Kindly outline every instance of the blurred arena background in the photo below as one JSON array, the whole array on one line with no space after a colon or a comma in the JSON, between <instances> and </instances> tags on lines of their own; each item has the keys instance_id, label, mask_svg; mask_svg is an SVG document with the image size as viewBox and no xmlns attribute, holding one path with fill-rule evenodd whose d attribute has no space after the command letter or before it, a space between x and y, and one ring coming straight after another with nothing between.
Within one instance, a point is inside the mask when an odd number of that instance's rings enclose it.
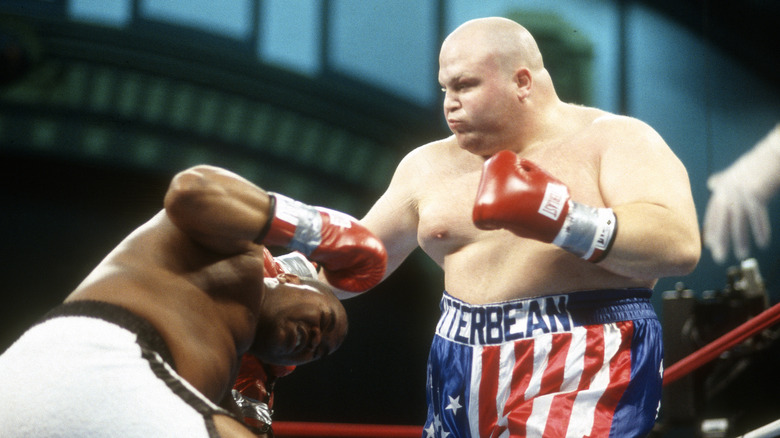
<instances>
[{"instance_id":1,"label":"blurred arena background","mask_svg":"<svg viewBox=\"0 0 780 438\"><path fill-rule=\"evenodd\" d=\"M780 18L780 3L771 1L533 0L422 0L0 0L0 272L4 281L0 311L0 352L49 308L60 302L120 239L159 208L169 178L180 169L202 162L227 167L264 187L315 204L337 208L360 218L385 188L398 161L415 146L449 134L442 119L437 74L439 45L444 36L467 19L495 15L516 19L535 34L562 99L640 118L657 130L687 166L700 218L708 201L707 176L729 165L780 121L780 42L774 34ZM425 366L442 287L441 272L419 251L373 292L346 302L350 318L350 336L338 354L301 368L278 384L276 420L421 425L425 417ZM686 436L708 417L728 418L732 431L768 422L760 411L777 406L778 378L770 371L780 360L780 351L769 339L764 350L743 355L742 374L729 376L729 387L712 387L712 368L681 383L670 396L691 409L662 414L663 434ZM711 336L738 323L747 314L730 311L751 307L734 295L734 271L715 264L705 250L700 266L690 276L661 280L654 301L666 331L677 333L697 313L696 325ZM754 251L769 303L780 301L780 199L769 205L775 233L769 249ZM671 354L682 354L692 346L670 342Z\"/></svg>"}]
</instances>

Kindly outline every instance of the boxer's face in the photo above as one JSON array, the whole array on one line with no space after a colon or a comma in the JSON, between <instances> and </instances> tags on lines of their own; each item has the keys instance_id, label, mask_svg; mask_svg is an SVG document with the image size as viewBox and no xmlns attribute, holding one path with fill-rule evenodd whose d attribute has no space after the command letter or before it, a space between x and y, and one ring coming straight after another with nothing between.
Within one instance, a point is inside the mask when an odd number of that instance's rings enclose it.
<instances>
[{"instance_id":1,"label":"boxer's face","mask_svg":"<svg viewBox=\"0 0 780 438\"><path fill-rule=\"evenodd\" d=\"M507 127L517 122L513 117L517 104L512 76L502 69L499 58L479 36L467 34L454 36L446 40L441 49L439 62L440 66L438 79L445 94L443 104L444 116L450 129L454 134L461 148L477 155L488 156L506 146Z\"/></svg>"},{"instance_id":2,"label":"boxer's face","mask_svg":"<svg viewBox=\"0 0 780 438\"><path fill-rule=\"evenodd\" d=\"M346 336L348 323L345 309L326 284L313 280L303 280L291 274L282 274L274 278L265 278L266 291L255 338L251 352L268 363L279 365L296 365L316 360L338 349Z\"/></svg>"}]
</instances>

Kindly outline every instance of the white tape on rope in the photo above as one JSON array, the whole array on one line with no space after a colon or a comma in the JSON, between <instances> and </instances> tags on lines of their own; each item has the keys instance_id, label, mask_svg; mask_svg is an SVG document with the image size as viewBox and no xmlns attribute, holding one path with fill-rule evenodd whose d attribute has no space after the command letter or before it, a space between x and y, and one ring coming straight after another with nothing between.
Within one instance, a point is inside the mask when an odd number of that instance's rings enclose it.
<instances>
[{"instance_id":1,"label":"white tape on rope","mask_svg":"<svg viewBox=\"0 0 780 438\"><path fill-rule=\"evenodd\" d=\"M739 438L774 438L780 436L780 419L775 421L757 429L747 433Z\"/></svg>"}]
</instances>

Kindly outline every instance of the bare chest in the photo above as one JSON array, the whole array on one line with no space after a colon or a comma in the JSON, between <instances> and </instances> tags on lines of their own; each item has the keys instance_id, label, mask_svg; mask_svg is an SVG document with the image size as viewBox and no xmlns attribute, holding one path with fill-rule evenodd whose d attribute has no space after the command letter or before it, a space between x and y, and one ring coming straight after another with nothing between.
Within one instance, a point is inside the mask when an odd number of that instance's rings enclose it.
<instances>
[{"instance_id":1,"label":"bare chest","mask_svg":"<svg viewBox=\"0 0 780 438\"><path fill-rule=\"evenodd\" d=\"M462 173L446 172L433 173L418 189L418 242L421 248L442 267L446 256L456 253L473 244L490 240L495 241L495 233L479 230L472 223L472 211L481 175L481 166ZM526 156L546 171L566 184L574 200L597 206L602 205L598 184L598 172L597 159L593 156L567 153L566 149L550 147Z\"/></svg>"},{"instance_id":2,"label":"bare chest","mask_svg":"<svg viewBox=\"0 0 780 438\"><path fill-rule=\"evenodd\" d=\"M418 233L418 242L423 250L436 262L443 266L444 257L475 241L481 232L472 223L472 211L480 176L479 172L471 172L467 174L456 176L441 176L429 182L418 200L418 212L419 216Z\"/></svg>"}]
</instances>

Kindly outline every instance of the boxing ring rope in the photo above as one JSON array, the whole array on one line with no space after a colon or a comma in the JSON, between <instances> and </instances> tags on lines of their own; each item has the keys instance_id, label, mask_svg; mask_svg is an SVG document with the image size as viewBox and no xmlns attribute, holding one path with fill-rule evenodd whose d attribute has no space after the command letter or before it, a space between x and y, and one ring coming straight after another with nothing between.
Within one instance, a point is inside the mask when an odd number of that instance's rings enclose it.
<instances>
[{"instance_id":1,"label":"boxing ring rope","mask_svg":"<svg viewBox=\"0 0 780 438\"><path fill-rule=\"evenodd\" d=\"M664 374L663 385L665 386L685 376L714 359L727 350L780 321L780 302L674 364L667 369ZM385 425L301 422L289 422L279 421L274 423L275 435L281 438L316 437L369 438L420 438L424 429L420 426ZM780 420L779 420L742 436L746 438L771 437L780 430Z\"/></svg>"},{"instance_id":2,"label":"boxing ring rope","mask_svg":"<svg viewBox=\"0 0 780 438\"><path fill-rule=\"evenodd\" d=\"M664 373L663 385L665 386L673 382L699 368L715 358L725 351L748 338L780 321L780 302L750 320L744 323L669 367Z\"/></svg>"},{"instance_id":3,"label":"boxing ring rope","mask_svg":"<svg viewBox=\"0 0 780 438\"><path fill-rule=\"evenodd\" d=\"M771 423L747 433L737 438L775 438L778 436L778 432L780 432L780 420Z\"/></svg>"},{"instance_id":4,"label":"boxing ring rope","mask_svg":"<svg viewBox=\"0 0 780 438\"><path fill-rule=\"evenodd\" d=\"M273 423L274 432L275 436L288 438L307 437L332 437L355 438L418 438L422 436L423 426L387 425L355 424L335 423L293 422L277 421Z\"/></svg>"}]
</instances>

